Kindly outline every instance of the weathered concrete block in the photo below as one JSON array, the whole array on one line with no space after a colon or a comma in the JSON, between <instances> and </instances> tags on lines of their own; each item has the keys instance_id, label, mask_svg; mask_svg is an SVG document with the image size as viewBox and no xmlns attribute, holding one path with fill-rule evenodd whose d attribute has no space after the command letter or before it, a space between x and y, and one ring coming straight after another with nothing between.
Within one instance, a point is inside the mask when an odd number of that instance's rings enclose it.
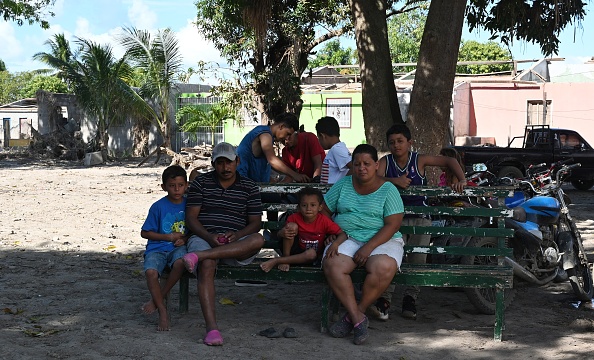
<instances>
[{"instance_id":1,"label":"weathered concrete block","mask_svg":"<svg viewBox=\"0 0 594 360\"><path fill-rule=\"evenodd\" d=\"M84 164L86 166L91 166L104 163L103 162L103 158L101 152L94 152L90 153L85 153Z\"/></svg>"}]
</instances>

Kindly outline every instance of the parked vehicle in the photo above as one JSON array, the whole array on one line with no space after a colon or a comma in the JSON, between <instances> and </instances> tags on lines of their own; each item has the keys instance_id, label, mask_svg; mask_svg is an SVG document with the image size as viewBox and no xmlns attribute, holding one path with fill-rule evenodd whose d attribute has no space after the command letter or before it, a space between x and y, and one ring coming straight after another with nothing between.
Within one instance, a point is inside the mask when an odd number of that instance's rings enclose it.
<instances>
[{"instance_id":1,"label":"parked vehicle","mask_svg":"<svg viewBox=\"0 0 594 360\"><path fill-rule=\"evenodd\" d=\"M543 164L528 168L528 178L521 180L506 179L519 185L522 190L515 196L507 199L506 204L515 211L512 219L506 219L506 227L514 229L514 235L507 244L514 249L513 259L507 258L504 260L513 267L516 278L535 285L543 285L553 281L569 281L577 298L582 301L591 301L594 294L592 271L584 250L580 233L568 210L567 203L568 198L561 188L563 178L572 171L579 168L580 164L567 165L563 162L557 162L543 171L537 171ZM484 289L464 289L470 301L484 313L493 314L495 310L495 290L482 288ZM475 237L466 246L489 247L497 246L497 238ZM478 256L467 256L462 258L463 264L498 262L496 258L489 258ZM514 296L515 288L505 292L505 302L508 306Z\"/></svg>"},{"instance_id":2,"label":"parked vehicle","mask_svg":"<svg viewBox=\"0 0 594 360\"><path fill-rule=\"evenodd\" d=\"M542 163L551 164L572 158L583 166L573 170L571 175L564 180L569 181L577 190L587 190L594 186L594 150L586 140L576 131L564 129L552 129L547 125L539 125L535 126L526 126L524 135L513 138L506 147L488 146L455 146L468 170L471 169L472 164L482 163L487 165L489 170L500 178L506 177L517 178L522 178L526 175L526 171L530 165ZM512 147L513 142L522 139L522 147Z\"/></svg>"}]
</instances>

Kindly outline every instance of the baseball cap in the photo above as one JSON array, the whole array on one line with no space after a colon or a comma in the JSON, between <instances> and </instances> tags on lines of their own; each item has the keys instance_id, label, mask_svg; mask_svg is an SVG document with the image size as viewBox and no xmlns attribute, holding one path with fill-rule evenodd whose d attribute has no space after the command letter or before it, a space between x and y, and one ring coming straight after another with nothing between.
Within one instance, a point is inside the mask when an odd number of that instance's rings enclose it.
<instances>
[{"instance_id":1,"label":"baseball cap","mask_svg":"<svg viewBox=\"0 0 594 360\"><path fill-rule=\"evenodd\" d=\"M233 161L236 159L236 152L235 147L230 144L225 142L221 142L216 145L213 149L212 154L212 162L215 162L218 158L223 157Z\"/></svg>"}]
</instances>

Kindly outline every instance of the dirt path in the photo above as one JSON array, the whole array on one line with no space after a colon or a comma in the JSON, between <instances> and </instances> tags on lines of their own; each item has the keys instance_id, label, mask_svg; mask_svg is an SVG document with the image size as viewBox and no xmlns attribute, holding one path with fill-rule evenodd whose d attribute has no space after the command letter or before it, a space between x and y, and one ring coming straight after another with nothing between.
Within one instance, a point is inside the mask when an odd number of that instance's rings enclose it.
<instances>
[{"instance_id":1,"label":"dirt path","mask_svg":"<svg viewBox=\"0 0 594 360\"><path fill-rule=\"evenodd\" d=\"M79 165L9 160L0 160L0 341L0 359L71 359L161 359L165 358L242 359L470 359L516 358L521 359L590 359L594 335L594 311L576 306L569 283L520 289L513 304L506 312L506 326L503 343L493 342L493 317L478 314L461 290L423 288L419 302L419 317L417 321L404 320L398 315L401 289L397 289L392 317L388 322L371 321L371 339L364 346L355 346L347 339L335 339L318 331L320 285L273 283L263 288L243 288L226 281L217 282L217 299L231 299L236 305L218 305L217 312L225 346L218 348L207 347L199 342L205 331L194 285L190 290L190 312L182 315L172 310L172 331L163 333L156 332L156 316L144 316L139 307L149 297L141 271L144 242L138 235L149 205L163 195L159 186L164 165L136 167L138 161L87 168ZM583 192L567 190L573 201L571 212L577 220L592 262L594 258L594 191ZM271 325L281 330L287 327L296 328L299 337L295 339L267 339L256 334ZM173 304L177 304L177 287L172 295Z\"/></svg>"}]
</instances>

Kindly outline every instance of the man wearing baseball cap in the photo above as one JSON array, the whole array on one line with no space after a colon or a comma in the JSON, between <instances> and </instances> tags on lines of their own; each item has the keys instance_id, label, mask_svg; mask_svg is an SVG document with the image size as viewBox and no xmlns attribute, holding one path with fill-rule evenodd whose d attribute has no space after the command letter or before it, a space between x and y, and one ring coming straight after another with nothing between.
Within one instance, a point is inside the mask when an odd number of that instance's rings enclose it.
<instances>
[{"instance_id":1,"label":"man wearing baseball cap","mask_svg":"<svg viewBox=\"0 0 594 360\"><path fill-rule=\"evenodd\" d=\"M186 209L186 225L193 234L189 239L187 244L188 254L182 258L187 270L196 274L197 280L198 295L206 325L206 334L203 341L206 345L223 345L223 339L216 323L215 304L215 289L214 282L217 262L238 266L247 265L253 261L264 243L264 238L259 232L261 225L262 209L259 188L255 182L248 178L240 175L236 170L240 160L235 147L223 141L215 146L212 153L212 163L214 171L199 175L191 184L188 193Z\"/></svg>"}]
</instances>

